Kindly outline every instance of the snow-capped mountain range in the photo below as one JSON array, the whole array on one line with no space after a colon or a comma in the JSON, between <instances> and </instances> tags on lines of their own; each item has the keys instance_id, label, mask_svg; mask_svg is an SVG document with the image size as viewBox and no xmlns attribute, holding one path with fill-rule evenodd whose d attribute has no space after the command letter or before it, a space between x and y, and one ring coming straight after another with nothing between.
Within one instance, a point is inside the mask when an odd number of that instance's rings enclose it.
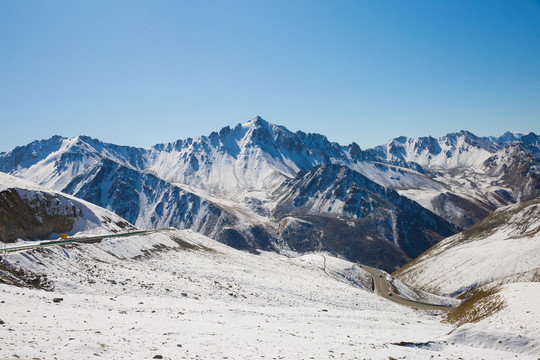
<instances>
[{"instance_id":1,"label":"snow-capped mountain range","mask_svg":"<svg viewBox=\"0 0 540 360\"><path fill-rule=\"evenodd\" d=\"M312 250L325 248L354 261L361 260L351 248L374 239L372 263L390 270L401 265L439 240L477 222L499 207L540 195L539 137L535 134L507 133L500 137L479 137L464 131L439 138L398 138L376 148L363 150L355 143L345 146L331 142L323 135L293 132L257 117L249 122L193 139L180 140L146 149L109 144L87 137L64 138L59 136L31 143L0 155L0 171L76 196L112 211L141 228L164 226L192 229L241 249L281 249ZM333 238L329 234L330 227L344 234L342 239Z\"/></svg>"},{"instance_id":2,"label":"snow-capped mountain range","mask_svg":"<svg viewBox=\"0 0 540 360\"><path fill-rule=\"evenodd\" d=\"M444 169L465 168L478 166L486 160L494 153L507 145L514 143L524 136L524 133L514 132L508 132L499 137L490 137L484 138L478 137L467 131L461 131L457 133L452 133L437 139L430 136L428 137L415 138L401 137L391 140L385 144L372 149L378 158L399 162L415 163L425 168L438 169Z\"/></svg>"}]
</instances>

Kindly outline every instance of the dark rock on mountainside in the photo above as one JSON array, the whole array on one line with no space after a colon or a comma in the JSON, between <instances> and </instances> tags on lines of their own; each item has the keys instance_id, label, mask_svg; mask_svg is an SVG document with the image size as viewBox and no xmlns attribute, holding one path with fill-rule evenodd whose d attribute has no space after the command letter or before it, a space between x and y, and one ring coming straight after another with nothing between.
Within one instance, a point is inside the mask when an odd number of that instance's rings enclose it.
<instances>
[{"instance_id":1,"label":"dark rock on mountainside","mask_svg":"<svg viewBox=\"0 0 540 360\"><path fill-rule=\"evenodd\" d=\"M466 228L471 226L483 219L496 209L495 205L488 202L483 202L462 197L459 196L450 192L445 192L433 197L431 202L434 213L439 214L446 220L455 225L461 228ZM506 196L501 189L497 194L502 198L500 201L502 203L511 202L511 198Z\"/></svg>"},{"instance_id":2,"label":"dark rock on mountainside","mask_svg":"<svg viewBox=\"0 0 540 360\"><path fill-rule=\"evenodd\" d=\"M326 251L352 261L376 267L390 272L410 261L410 257L404 250L388 239L393 235L388 233L372 236L382 227L368 221L345 221L330 216L310 215L299 215L294 218L290 217L283 221L284 226L281 235L282 240L293 250L300 252Z\"/></svg>"},{"instance_id":3,"label":"dark rock on mountainside","mask_svg":"<svg viewBox=\"0 0 540 360\"><path fill-rule=\"evenodd\" d=\"M20 194L14 189L9 189L4 191L0 192L0 224L3 224L7 242L14 241L18 238L29 239L47 239L52 233L66 233L72 230L76 218L82 216L82 213L74 207L59 209L50 205L56 204L56 197L49 195L31 200L25 198L21 198Z\"/></svg>"},{"instance_id":4,"label":"dark rock on mountainside","mask_svg":"<svg viewBox=\"0 0 540 360\"><path fill-rule=\"evenodd\" d=\"M299 251L325 250L342 256L352 261L357 261L391 270L414 258L441 239L455 233L458 229L438 216L409 199L400 195L395 191L377 184L360 174L346 167L337 165L322 165L316 167L309 172L287 182L282 189L283 193L273 215L283 221L281 238L293 249Z\"/></svg>"},{"instance_id":5,"label":"dark rock on mountainside","mask_svg":"<svg viewBox=\"0 0 540 360\"><path fill-rule=\"evenodd\" d=\"M71 234L75 232L87 230L96 227L102 227L113 232L131 230L133 226L116 215L103 209L99 209L95 206L65 194L43 189L28 187L24 184L18 184L0 191L0 224L4 226L5 237L8 242L18 239L47 239L52 236L57 236L61 233ZM0 183L18 182L18 180L0 172Z\"/></svg>"}]
</instances>

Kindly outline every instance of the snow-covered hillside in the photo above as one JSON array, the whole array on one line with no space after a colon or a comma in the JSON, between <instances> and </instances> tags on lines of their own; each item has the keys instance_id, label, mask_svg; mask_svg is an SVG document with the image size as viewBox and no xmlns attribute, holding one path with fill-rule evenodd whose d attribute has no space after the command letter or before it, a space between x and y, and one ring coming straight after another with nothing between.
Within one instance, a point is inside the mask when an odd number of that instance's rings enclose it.
<instances>
[{"instance_id":1,"label":"snow-covered hillside","mask_svg":"<svg viewBox=\"0 0 540 360\"><path fill-rule=\"evenodd\" d=\"M129 230L135 227L117 215L93 204L66 194L34 184L28 181L0 172L0 222L4 227L6 234L6 240L12 241L18 238L27 239L47 239L51 237L59 237L60 233L66 233L70 235L85 233L99 234Z\"/></svg>"},{"instance_id":2,"label":"snow-covered hillside","mask_svg":"<svg viewBox=\"0 0 540 360\"><path fill-rule=\"evenodd\" d=\"M488 283L502 283L507 279L512 282L529 281L536 276L540 276L540 198L522 203L499 209L478 224L458 234L443 240L409 264L398 271L396 275L406 283L425 290L443 295L458 295L472 289Z\"/></svg>"},{"instance_id":3,"label":"snow-covered hillside","mask_svg":"<svg viewBox=\"0 0 540 360\"><path fill-rule=\"evenodd\" d=\"M149 149L145 149L107 144L85 136L70 138L54 137L48 140L37 141L0 155L0 170L62 191L78 176L85 175L101 165L104 160L112 161L130 169L153 174L167 182L194 186L216 196L242 202L268 200L269 195L286 179L294 177L301 171L309 171L313 166L330 163L346 165L384 186L399 188L415 185L427 189L442 189L441 185L434 182L424 175L410 168L401 168L381 162L375 162L365 159L362 152L356 144L345 146L330 142L324 135L307 134L301 131L294 133L281 126L275 125L257 117L250 121L232 128L228 127L206 136L157 145Z\"/></svg>"},{"instance_id":4,"label":"snow-covered hillside","mask_svg":"<svg viewBox=\"0 0 540 360\"><path fill-rule=\"evenodd\" d=\"M486 340L494 335L487 327L473 333L468 342L449 340L455 325L440 323L441 317L433 313L409 309L380 298L365 289L371 287L365 272L355 264L326 255L326 270L323 254L313 253L297 257L286 257L270 252L255 255L235 250L191 231L169 231L149 235L105 240L98 244L80 244L65 248L59 247L7 254L7 267L15 266L25 272L46 275L54 288L52 292L0 284L2 299L0 358L103 358L126 359L142 358L238 359L283 358L287 359L332 358L354 359L359 358L386 359L390 358L505 359L516 355L524 359L535 359L533 351L538 348L538 338L530 338L530 334L494 333L500 337L501 349L485 348ZM525 340L537 348L520 349L513 343Z\"/></svg>"}]
</instances>

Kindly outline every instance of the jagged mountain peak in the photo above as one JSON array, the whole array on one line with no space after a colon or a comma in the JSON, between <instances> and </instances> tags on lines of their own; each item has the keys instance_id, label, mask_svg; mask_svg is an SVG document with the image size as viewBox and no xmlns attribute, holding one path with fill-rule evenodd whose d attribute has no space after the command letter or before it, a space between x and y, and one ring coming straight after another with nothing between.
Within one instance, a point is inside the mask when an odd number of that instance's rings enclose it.
<instances>
[{"instance_id":1,"label":"jagged mountain peak","mask_svg":"<svg viewBox=\"0 0 540 360\"><path fill-rule=\"evenodd\" d=\"M318 217L310 220L315 228L314 238L327 236L335 225L354 240L363 220L374 226L369 236L397 246L399 239L417 243L413 238L405 234L411 228L425 240L418 246L404 245L410 256L424 250L436 239L428 234L434 229L451 229L448 225L403 196L423 201L422 205L444 216L448 212L456 212L454 203L472 214L480 205L447 192L465 193L469 189L481 200L489 197L473 187L463 190L454 186L452 174L461 174L459 167L466 171L493 154L488 146L501 148L493 141L462 131L439 138L429 137L416 138L400 137L379 148L362 151L358 145L342 146L327 139L324 135L292 131L257 117L233 127L227 126L209 135L159 145L146 149L108 144L84 135L72 138L56 137L40 143L44 148L47 142L49 148L38 151L40 142L31 143L18 157L13 154L0 155L0 169L50 187L77 195L116 211L134 223L146 226L152 224L194 227L213 236L227 229L224 242L238 243L239 236L254 238L260 229L269 240L282 241L272 218L275 214L278 220L291 216ZM483 166L477 173L489 175L486 182L506 176L507 170L494 173L504 161L501 155L493 164L498 168ZM511 186L494 190L508 197L501 204L520 198ZM453 202L441 212L436 205L452 198ZM519 172L527 163L522 161L512 168ZM425 219L424 223L410 217L411 212ZM403 234L393 224L400 218ZM301 230L296 239L306 238ZM529 142L534 143L535 136L531 134ZM534 187L537 183L528 184L526 189ZM352 227L346 222L359 222ZM529 182L529 176L520 183Z\"/></svg>"},{"instance_id":2,"label":"jagged mountain peak","mask_svg":"<svg viewBox=\"0 0 540 360\"><path fill-rule=\"evenodd\" d=\"M382 145L368 151L381 159L392 162L416 163L423 167L432 168L441 168L448 169L464 167L478 167L492 154L502 147L492 139L479 137L470 132L462 129L461 131L447 134L438 138L430 137L432 136L413 138L404 136L393 139Z\"/></svg>"},{"instance_id":3,"label":"jagged mountain peak","mask_svg":"<svg viewBox=\"0 0 540 360\"><path fill-rule=\"evenodd\" d=\"M289 137L295 135L283 126L278 125L268 122L258 115L246 123L238 123L235 127L227 126L223 127L221 130L212 132L207 136L201 136L194 138L180 139L174 142L154 145L151 150L164 151L181 151L189 146L195 150L207 150L212 147L227 151L231 146L236 153L239 147L248 145L257 146L260 141L273 141L284 136Z\"/></svg>"},{"instance_id":4,"label":"jagged mountain peak","mask_svg":"<svg viewBox=\"0 0 540 360\"><path fill-rule=\"evenodd\" d=\"M501 144L505 144L509 143L514 142L520 139L527 134L524 134L526 133L515 131L507 131L502 135L494 139L497 142Z\"/></svg>"},{"instance_id":5,"label":"jagged mountain peak","mask_svg":"<svg viewBox=\"0 0 540 360\"><path fill-rule=\"evenodd\" d=\"M326 178L331 183L335 184L339 184L345 181L349 183L352 182L360 182L364 183L372 181L367 178L363 175L353 170L346 166L335 164L323 164L313 167L309 172L298 174L305 179L309 181L316 179ZM320 188L322 186L316 186L316 188Z\"/></svg>"},{"instance_id":6,"label":"jagged mountain peak","mask_svg":"<svg viewBox=\"0 0 540 360\"><path fill-rule=\"evenodd\" d=\"M38 140L33 141L27 145L19 146L9 152L0 154L1 159L0 164L0 170L7 173L11 172L15 169L28 168L37 163L47 158L52 153L58 152L65 144L68 138L56 135L48 139Z\"/></svg>"},{"instance_id":7,"label":"jagged mountain peak","mask_svg":"<svg viewBox=\"0 0 540 360\"><path fill-rule=\"evenodd\" d=\"M450 133L446 135L446 137L455 136L463 136L467 138L477 138L477 136L471 132L467 130L463 130L463 129L459 131L454 133Z\"/></svg>"},{"instance_id":8,"label":"jagged mountain peak","mask_svg":"<svg viewBox=\"0 0 540 360\"><path fill-rule=\"evenodd\" d=\"M493 143L503 147L518 142L522 137L526 135L526 133L518 131L506 131L506 132L499 136L488 136L483 138L490 141Z\"/></svg>"},{"instance_id":9,"label":"jagged mountain peak","mask_svg":"<svg viewBox=\"0 0 540 360\"><path fill-rule=\"evenodd\" d=\"M385 144L379 146L373 149L379 151L385 148L394 151L389 152L400 153L396 149L403 148L409 146L416 150L422 151L427 148L431 154L436 154L440 151L439 147L444 145L455 148L466 146L472 146L492 152L497 151L501 147L516 142L526 135L525 133L516 131L506 131L503 135L499 136L480 137L467 130L460 130L460 131L448 133L437 138L431 136L419 137L413 137L401 136L390 140Z\"/></svg>"},{"instance_id":10,"label":"jagged mountain peak","mask_svg":"<svg viewBox=\"0 0 540 360\"><path fill-rule=\"evenodd\" d=\"M273 125L258 115L256 116L248 122L246 123L245 124L249 126L265 126Z\"/></svg>"},{"instance_id":11,"label":"jagged mountain peak","mask_svg":"<svg viewBox=\"0 0 540 360\"><path fill-rule=\"evenodd\" d=\"M272 147L279 146L283 144L287 145L293 142L297 141L299 134L292 132L283 126L271 123L258 116L243 124L239 124L235 129L236 130L240 127L243 132L241 142L246 145L253 146L262 146L271 143Z\"/></svg>"}]
</instances>

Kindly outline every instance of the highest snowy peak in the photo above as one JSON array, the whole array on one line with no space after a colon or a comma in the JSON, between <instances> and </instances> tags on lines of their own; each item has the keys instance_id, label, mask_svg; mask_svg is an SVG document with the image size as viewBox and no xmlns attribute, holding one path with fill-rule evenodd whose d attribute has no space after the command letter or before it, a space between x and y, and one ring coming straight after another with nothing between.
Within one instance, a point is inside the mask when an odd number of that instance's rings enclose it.
<instances>
[{"instance_id":1,"label":"highest snowy peak","mask_svg":"<svg viewBox=\"0 0 540 360\"><path fill-rule=\"evenodd\" d=\"M163 179L173 183L181 183L196 186L217 194L231 198L236 198L251 192L264 192L288 178L292 178L300 171L307 171L317 164L331 162L331 159L347 160L347 155L339 144L330 142L322 135L299 132L294 133L282 126L271 124L258 116L250 121L232 128L228 126L207 136L154 146L147 157L147 169Z\"/></svg>"}]
</instances>

